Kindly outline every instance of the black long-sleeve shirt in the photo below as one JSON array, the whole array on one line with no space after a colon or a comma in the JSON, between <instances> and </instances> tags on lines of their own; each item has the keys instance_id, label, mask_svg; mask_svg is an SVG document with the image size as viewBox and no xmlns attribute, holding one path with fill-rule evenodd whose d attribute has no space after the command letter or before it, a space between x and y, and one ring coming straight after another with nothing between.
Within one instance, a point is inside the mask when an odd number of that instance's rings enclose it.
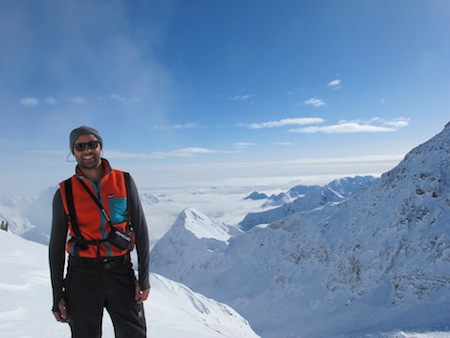
<instances>
[{"instance_id":1,"label":"black long-sleeve shirt","mask_svg":"<svg viewBox=\"0 0 450 338\"><path fill-rule=\"evenodd\" d=\"M67 217L64 209L60 190L58 189L55 194L53 201L53 216L51 233L49 245L49 255L50 271L53 295L53 304L52 311L57 312L59 302L63 296L64 280L64 269L66 253L65 252L68 233L68 226ZM149 268L150 250L147 224L134 180L130 176L130 194L127 198L130 205L131 222L135 233L135 243L138 259L139 284L142 291L150 288L149 275Z\"/></svg>"}]
</instances>

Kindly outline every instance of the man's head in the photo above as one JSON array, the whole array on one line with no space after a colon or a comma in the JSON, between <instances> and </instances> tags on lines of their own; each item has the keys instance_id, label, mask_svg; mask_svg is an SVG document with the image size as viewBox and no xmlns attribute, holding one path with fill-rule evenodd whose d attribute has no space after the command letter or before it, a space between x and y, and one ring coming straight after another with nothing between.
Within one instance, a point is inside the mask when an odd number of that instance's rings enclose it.
<instances>
[{"instance_id":1,"label":"man's head","mask_svg":"<svg viewBox=\"0 0 450 338\"><path fill-rule=\"evenodd\" d=\"M103 148L103 141L99 133L96 129L89 127L85 126L81 126L81 127L74 129L70 134L70 148L72 152L74 151L73 147L74 147L75 142L80 136L90 134L94 135L96 138L100 143L100 148Z\"/></svg>"},{"instance_id":2,"label":"man's head","mask_svg":"<svg viewBox=\"0 0 450 338\"><path fill-rule=\"evenodd\" d=\"M70 142L71 150L79 165L83 169L95 169L99 167L101 163L101 153L103 142L101 137L98 131L90 127L83 126L73 130L70 135Z\"/></svg>"}]
</instances>

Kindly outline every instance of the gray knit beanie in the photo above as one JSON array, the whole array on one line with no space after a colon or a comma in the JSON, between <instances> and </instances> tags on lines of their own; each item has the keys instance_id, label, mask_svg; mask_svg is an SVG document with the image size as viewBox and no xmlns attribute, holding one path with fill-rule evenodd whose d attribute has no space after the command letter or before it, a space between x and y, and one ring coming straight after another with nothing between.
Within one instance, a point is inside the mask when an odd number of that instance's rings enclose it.
<instances>
[{"instance_id":1,"label":"gray knit beanie","mask_svg":"<svg viewBox=\"0 0 450 338\"><path fill-rule=\"evenodd\" d=\"M81 126L81 127L74 129L70 134L70 150L72 151L73 146L76 140L81 136L87 134L92 134L99 140L101 148L103 148L103 142L101 137L99 133L96 129L89 127L85 126Z\"/></svg>"}]
</instances>

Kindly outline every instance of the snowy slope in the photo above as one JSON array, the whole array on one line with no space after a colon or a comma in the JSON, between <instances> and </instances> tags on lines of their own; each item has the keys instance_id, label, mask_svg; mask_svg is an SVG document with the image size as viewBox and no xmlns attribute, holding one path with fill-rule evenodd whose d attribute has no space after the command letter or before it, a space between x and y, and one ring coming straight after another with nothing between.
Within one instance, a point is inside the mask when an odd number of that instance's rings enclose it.
<instances>
[{"instance_id":1,"label":"snowy slope","mask_svg":"<svg viewBox=\"0 0 450 338\"><path fill-rule=\"evenodd\" d=\"M144 194L140 194L140 200L142 205L145 206L150 206L161 202L161 200L157 197L149 193L142 193Z\"/></svg>"},{"instance_id":2,"label":"snowy slope","mask_svg":"<svg viewBox=\"0 0 450 338\"><path fill-rule=\"evenodd\" d=\"M337 205L329 205L307 212L294 214L265 228L257 228L229 239L228 244L211 249L184 251L184 233L170 231L160 240L165 246L152 252L155 263L154 270L174 280L181 280L192 289L231 305L249 320L253 328L263 337L359 337L371 334L379 336L386 332L401 330L435 331L449 329L450 314L450 123L443 131L428 142L412 150L398 166L382 176L378 182L355 196ZM188 245L195 249L195 240Z\"/></svg>"},{"instance_id":3,"label":"snowy slope","mask_svg":"<svg viewBox=\"0 0 450 338\"><path fill-rule=\"evenodd\" d=\"M180 214L175 224L182 226L182 228L187 230L191 232L195 237L199 238L214 239L220 241L226 242L229 238L240 233L241 231L235 227L227 225L223 222L217 221L213 221L205 215L198 211L192 208L185 208Z\"/></svg>"},{"instance_id":4,"label":"snowy slope","mask_svg":"<svg viewBox=\"0 0 450 338\"><path fill-rule=\"evenodd\" d=\"M171 229L169 235L163 236L155 245L152 250L152 269L164 268L166 266L170 266L175 269L179 269L179 262L184 260L184 257L191 257L196 259L189 262L189 266L201 267L201 270L208 271L214 268L214 262L222 260L223 251L229 244L228 240L242 232L235 227L227 225L222 222L212 220L202 213L192 208L185 208L179 215ZM196 271L193 269L180 267L180 274L176 274L179 282L191 279L191 272Z\"/></svg>"},{"instance_id":5,"label":"snowy slope","mask_svg":"<svg viewBox=\"0 0 450 338\"><path fill-rule=\"evenodd\" d=\"M49 338L71 337L68 325L56 322L51 313L51 291L48 268L47 247L21 238L9 232L0 231L0 293L1 297L0 308L0 337L5 338L44 337ZM193 292L183 285L176 283L156 274L151 274L151 280L152 290L149 298L145 305L149 336L165 338L194 337L204 338L209 337L257 337L246 321L230 307ZM105 313L104 330L104 337L114 337L111 322Z\"/></svg>"}]
</instances>

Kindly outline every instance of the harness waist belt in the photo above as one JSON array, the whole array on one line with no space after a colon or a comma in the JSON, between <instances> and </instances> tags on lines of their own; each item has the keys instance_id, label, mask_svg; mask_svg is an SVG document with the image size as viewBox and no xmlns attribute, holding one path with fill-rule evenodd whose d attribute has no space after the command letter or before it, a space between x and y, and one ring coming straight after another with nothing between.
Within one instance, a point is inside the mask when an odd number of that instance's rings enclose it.
<instances>
[{"instance_id":1,"label":"harness waist belt","mask_svg":"<svg viewBox=\"0 0 450 338\"><path fill-rule=\"evenodd\" d=\"M89 258L73 256L72 255L69 257L70 263L76 266L86 267L99 268L108 269L117 266L125 264L130 262L130 254L126 254L121 256L102 257L96 258Z\"/></svg>"}]
</instances>

